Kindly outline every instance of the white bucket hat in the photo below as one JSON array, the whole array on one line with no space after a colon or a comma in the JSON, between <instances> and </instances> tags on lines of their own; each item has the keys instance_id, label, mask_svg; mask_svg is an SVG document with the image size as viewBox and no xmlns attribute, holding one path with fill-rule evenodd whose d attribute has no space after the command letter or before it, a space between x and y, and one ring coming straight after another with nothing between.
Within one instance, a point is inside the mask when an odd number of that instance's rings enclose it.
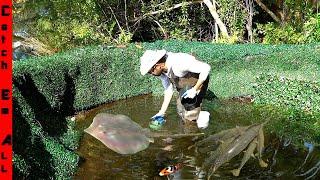
<instances>
[{"instance_id":1,"label":"white bucket hat","mask_svg":"<svg viewBox=\"0 0 320 180\"><path fill-rule=\"evenodd\" d=\"M140 59L140 71L142 75L143 75L147 74L150 69L166 54L166 50L146 50L145 52Z\"/></svg>"}]
</instances>

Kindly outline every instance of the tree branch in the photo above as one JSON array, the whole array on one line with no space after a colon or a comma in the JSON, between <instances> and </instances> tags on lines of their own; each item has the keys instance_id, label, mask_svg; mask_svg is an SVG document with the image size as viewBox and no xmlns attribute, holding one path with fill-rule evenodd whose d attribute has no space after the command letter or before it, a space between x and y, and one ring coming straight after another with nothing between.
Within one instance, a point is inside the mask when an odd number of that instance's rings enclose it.
<instances>
[{"instance_id":1,"label":"tree branch","mask_svg":"<svg viewBox=\"0 0 320 180\"><path fill-rule=\"evenodd\" d=\"M221 30L221 34L229 39L230 38L226 27L225 25L220 18L215 8L210 0L203 0L203 1L209 9L210 12L215 21L218 25L220 30Z\"/></svg>"},{"instance_id":2,"label":"tree branch","mask_svg":"<svg viewBox=\"0 0 320 180\"><path fill-rule=\"evenodd\" d=\"M208 7L211 14L215 21L218 25L222 35L229 39L230 37L228 33L227 29L225 25L221 20L215 8L210 0L197 0L199 1L194 1L184 2L177 4L176 4L172 7L165 9L160 10L147 13L143 15L132 20L132 21L136 22L134 25L136 24L143 19L149 16L159 14L165 12L170 11L174 9L180 8L182 6L186 6L191 4L204 3Z\"/></svg>"},{"instance_id":3,"label":"tree branch","mask_svg":"<svg viewBox=\"0 0 320 180\"><path fill-rule=\"evenodd\" d=\"M167 35L164 29L160 24L159 22L153 19L152 19L160 28L164 35L164 38L167 39Z\"/></svg>"},{"instance_id":4,"label":"tree branch","mask_svg":"<svg viewBox=\"0 0 320 180\"><path fill-rule=\"evenodd\" d=\"M281 24L281 20L270 10L269 10L267 6L262 3L261 0L255 0L256 3L265 11L277 22Z\"/></svg>"},{"instance_id":5,"label":"tree branch","mask_svg":"<svg viewBox=\"0 0 320 180\"><path fill-rule=\"evenodd\" d=\"M127 4L126 0L124 0L125 6L125 18L126 22L127 30L129 33L130 31L128 23L127 12Z\"/></svg>"},{"instance_id":6,"label":"tree branch","mask_svg":"<svg viewBox=\"0 0 320 180\"><path fill-rule=\"evenodd\" d=\"M121 27L119 22L113 11L113 10L110 5L109 7L113 15L120 30L123 31L122 27Z\"/></svg>"},{"instance_id":7,"label":"tree branch","mask_svg":"<svg viewBox=\"0 0 320 180\"><path fill-rule=\"evenodd\" d=\"M172 7L162 10L155 11L147 13L141 16L134 19L133 21L138 21L145 18L146 17L152 15L154 15L169 11L179 8L180 8L180 7L185 5L185 6L193 4L201 3L204 1L200 0L198 1L183 2L178 4L177 4Z\"/></svg>"}]
</instances>

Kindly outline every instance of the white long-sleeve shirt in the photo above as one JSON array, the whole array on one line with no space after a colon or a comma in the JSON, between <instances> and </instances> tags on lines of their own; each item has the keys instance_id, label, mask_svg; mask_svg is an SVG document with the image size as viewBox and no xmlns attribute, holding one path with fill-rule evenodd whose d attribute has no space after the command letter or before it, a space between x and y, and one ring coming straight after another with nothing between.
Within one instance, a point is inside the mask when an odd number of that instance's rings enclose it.
<instances>
[{"instance_id":1,"label":"white long-sleeve shirt","mask_svg":"<svg viewBox=\"0 0 320 180\"><path fill-rule=\"evenodd\" d=\"M167 52L167 58L165 64L168 69L166 73L160 75L160 78L165 89L164 94L164 100L162 104L161 108L158 114L164 115L168 107L173 94L174 88L173 90L173 85L169 79L170 78L180 77L184 77L187 73L191 72L200 74L199 75L199 80L204 82L207 78L211 68L208 64L197 60L194 56L184 53L177 53Z\"/></svg>"},{"instance_id":2,"label":"white long-sleeve shirt","mask_svg":"<svg viewBox=\"0 0 320 180\"><path fill-rule=\"evenodd\" d=\"M162 84L165 89L165 93L168 92L173 92L173 86L169 79L169 78L180 77L184 77L187 73L191 72L200 74L199 75L199 80L205 81L210 71L211 67L206 63L198 60L193 56L189 54L185 53L176 53L168 52L167 54L167 58L165 64L166 65L168 69L167 73L160 75L160 78L162 82Z\"/></svg>"}]
</instances>

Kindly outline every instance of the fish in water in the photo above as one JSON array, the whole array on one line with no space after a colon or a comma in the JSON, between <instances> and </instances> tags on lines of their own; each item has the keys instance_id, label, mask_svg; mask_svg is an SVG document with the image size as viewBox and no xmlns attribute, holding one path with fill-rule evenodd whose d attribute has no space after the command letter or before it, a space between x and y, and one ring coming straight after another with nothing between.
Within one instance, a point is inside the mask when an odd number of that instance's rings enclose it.
<instances>
[{"instance_id":1,"label":"fish in water","mask_svg":"<svg viewBox=\"0 0 320 180\"><path fill-rule=\"evenodd\" d=\"M173 138L169 137L162 139L165 143L170 144L173 142Z\"/></svg>"},{"instance_id":2,"label":"fish in water","mask_svg":"<svg viewBox=\"0 0 320 180\"><path fill-rule=\"evenodd\" d=\"M214 148L223 142L230 139L231 138L235 138L244 133L249 127L250 126L241 127L237 126L237 127L230 129L224 130L218 133L211 135L204 139L195 143L195 144L187 148L190 149L196 146L196 151L202 153L206 153Z\"/></svg>"},{"instance_id":3,"label":"fish in water","mask_svg":"<svg viewBox=\"0 0 320 180\"><path fill-rule=\"evenodd\" d=\"M172 151L173 149L173 145L168 145L163 148L161 148L162 150L167 151Z\"/></svg>"},{"instance_id":4,"label":"fish in water","mask_svg":"<svg viewBox=\"0 0 320 180\"><path fill-rule=\"evenodd\" d=\"M182 164L180 163L176 164L178 165L171 165L167 167L160 171L159 175L162 176L167 176L173 174L178 171L182 168Z\"/></svg>"},{"instance_id":5,"label":"fish in water","mask_svg":"<svg viewBox=\"0 0 320 180\"><path fill-rule=\"evenodd\" d=\"M262 158L262 152L264 148L264 135L262 127L261 127L257 136L248 146L248 148L247 148L240 165L238 168L231 171L234 176L239 176L240 172L242 168L252 155L253 157L254 155L253 153L256 148L258 152L258 155L259 165L264 168L268 166L268 164L263 161Z\"/></svg>"},{"instance_id":6,"label":"fish in water","mask_svg":"<svg viewBox=\"0 0 320 180\"><path fill-rule=\"evenodd\" d=\"M216 171L221 165L230 160L244 150L250 143L258 134L261 125L257 125L250 127L245 133L234 140L224 149L214 161L212 167L212 173Z\"/></svg>"},{"instance_id":7,"label":"fish in water","mask_svg":"<svg viewBox=\"0 0 320 180\"><path fill-rule=\"evenodd\" d=\"M109 148L114 151L121 154L133 154L137 152L141 151L147 148L149 144L153 139L147 136L143 129L140 125L133 121L127 116L123 115L116 115L104 113L100 113L95 116L91 125L86 129L84 131L96 138Z\"/></svg>"},{"instance_id":8,"label":"fish in water","mask_svg":"<svg viewBox=\"0 0 320 180\"><path fill-rule=\"evenodd\" d=\"M220 145L216 150L211 152L210 156L204 163L202 168L210 166L211 171L208 177L209 180L215 171L222 165L230 160L241 152L248 147L247 152L244 157L241 163L240 167L232 172L235 176L239 175L241 169L255 149L258 148L259 162L262 167L266 167L268 165L262 161L261 156L264 141L262 127L266 122L265 123L256 125L252 125L246 128L245 132L238 134L234 137L229 138L220 144Z\"/></svg>"}]
</instances>

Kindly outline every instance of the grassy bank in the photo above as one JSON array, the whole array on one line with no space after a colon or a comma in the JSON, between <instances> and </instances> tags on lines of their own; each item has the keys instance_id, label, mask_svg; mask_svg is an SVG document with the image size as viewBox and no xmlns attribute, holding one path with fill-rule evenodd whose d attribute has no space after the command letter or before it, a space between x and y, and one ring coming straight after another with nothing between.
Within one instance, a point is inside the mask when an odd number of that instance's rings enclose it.
<instances>
[{"instance_id":1,"label":"grassy bank","mask_svg":"<svg viewBox=\"0 0 320 180\"><path fill-rule=\"evenodd\" d=\"M42 57L15 62L13 71L14 105L14 154L15 176L21 178L42 178L65 179L71 177L77 166L79 158L74 152L77 147L80 134L74 130L74 123L68 117L81 110L91 108L100 104L152 92L158 94L162 92L162 85L156 77L141 77L139 70L139 58L145 49L165 49L169 51L191 53L199 59L209 63L212 67L210 78L209 89L220 98L250 94L255 96L257 105L269 105L273 107L278 107L285 110L278 122L274 123L273 130L279 134L291 135L301 141L306 133L310 141L319 142L319 108L320 50L320 45L285 45L277 46L252 44L236 45L213 44L196 42L160 41L152 43L142 43L142 49L132 44L125 48L113 48L100 46L81 48L47 57ZM312 90L304 84L311 84ZM291 128L287 128L283 123L289 124ZM290 106L284 102L290 101ZM281 83L284 78L286 83Z\"/></svg>"},{"instance_id":2,"label":"grassy bank","mask_svg":"<svg viewBox=\"0 0 320 180\"><path fill-rule=\"evenodd\" d=\"M160 41L153 43L146 43L145 48L151 49L155 48L160 49L164 49L175 52L184 52L193 54L199 59L207 62L212 66L210 84L210 89L220 97L226 97L247 94L254 94L255 91L254 86L255 81L262 74L268 74L277 75L294 79L306 81L320 81L320 45L273 45L251 44L230 45L224 44L214 44L198 42L184 42L170 41L164 42Z\"/></svg>"}]
</instances>

